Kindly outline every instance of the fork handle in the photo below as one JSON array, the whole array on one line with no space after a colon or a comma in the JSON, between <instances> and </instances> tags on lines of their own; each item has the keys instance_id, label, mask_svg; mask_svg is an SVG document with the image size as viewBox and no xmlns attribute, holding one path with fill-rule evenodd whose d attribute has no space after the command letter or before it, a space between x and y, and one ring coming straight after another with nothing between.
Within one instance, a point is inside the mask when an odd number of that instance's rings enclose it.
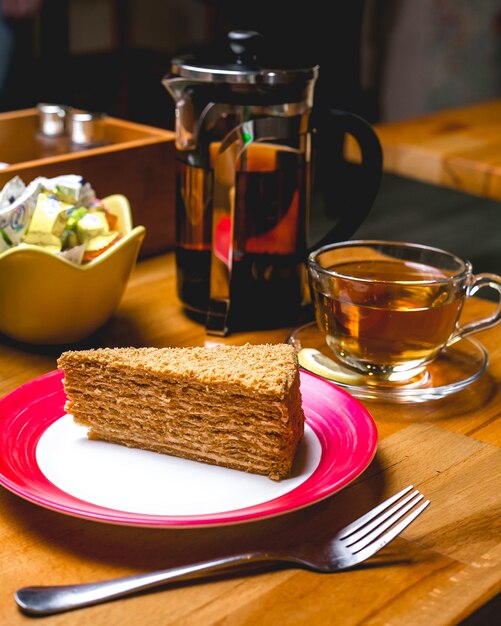
<instances>
[{"instance_id":1,"label":"fork handle","mask_svg":"<svg viewBox=\"0 0 501 626\"><path fill-rule=\"evenodd\" d=\"M64 612L73 609L101 603L108 600L133 594L135 592L159 586L167 582L190 580L216 574L238 566L245 566L252 563L286 560L283 556L276 553L258 552L250 552L242 554L148 573L133 575L116 579L82 584L54 586L34 586L21 588L15 592L14 597L17 604L24 612L35 615L44 615Z\"/></svg>"}]
</instances>

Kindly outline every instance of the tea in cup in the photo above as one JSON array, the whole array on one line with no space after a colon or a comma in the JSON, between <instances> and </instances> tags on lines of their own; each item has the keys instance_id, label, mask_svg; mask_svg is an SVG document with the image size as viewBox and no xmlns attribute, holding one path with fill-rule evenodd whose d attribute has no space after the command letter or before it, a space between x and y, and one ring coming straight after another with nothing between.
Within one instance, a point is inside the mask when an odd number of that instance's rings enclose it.
<instances>
[{"instance_id":1,"label":"tea in cup","mask_svg":"<svg viewBox=\"0 0 501 626\"><path fill-rule=\"evenodd\" d=\"M472 264L445 250L411 243L376 241L349 241L320 247L308 256L308 275L317 324L328 346L341 364L365 374L367 382L382 383L407 382L421 373L445 347L469 335L494 325L501 320L501 277L491 273L473 274ZM490 316L463 324L459 320L466 299L485 287L490 287L499 293L497 311Z\"/></svg>"}]
</instances>

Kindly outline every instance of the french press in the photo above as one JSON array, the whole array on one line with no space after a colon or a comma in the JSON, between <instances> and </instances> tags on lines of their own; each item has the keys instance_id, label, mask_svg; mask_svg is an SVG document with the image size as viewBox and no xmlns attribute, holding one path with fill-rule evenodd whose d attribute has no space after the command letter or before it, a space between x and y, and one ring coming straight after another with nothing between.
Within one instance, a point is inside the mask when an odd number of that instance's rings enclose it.
<instances>
[{"instance_id":1,"label":"french press","mask_svg":"<svg viewBox=\"0 0 501 626\"><path fill-rule=\"evenodd\" d=\"M260 34L250 31L230 31L227 50L202 59L189 55L173 59L170 73L161 81L175 102L175 141L177 156L176 189L176 263L178 296L188 311L205 319L207 334L225 335L235 329L254 329L294 324L306 302L306 260L309 250L325 243L347 239L354 233L369 212L381 179L381 149L375 134L367 122L358 116L342 111L330 111L333 169L340 160L335 158L347 133L353 135L361 148L362 164L349 204L341 211L329 232L313 244L309 242L311 206L316 196L317 134L312 121L314 88L319 72L319 66L293 67L276 66L259 57ZM332 203L336 193L332 186L322 192L323 203Z\"/></svg>"}]
</instances>

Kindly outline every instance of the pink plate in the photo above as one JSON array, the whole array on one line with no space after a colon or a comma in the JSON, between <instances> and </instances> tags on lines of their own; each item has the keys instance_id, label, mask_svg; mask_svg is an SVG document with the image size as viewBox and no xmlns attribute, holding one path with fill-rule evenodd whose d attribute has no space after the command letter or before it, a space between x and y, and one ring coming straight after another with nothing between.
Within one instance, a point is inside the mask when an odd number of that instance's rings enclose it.
<instances>
[{"instance_id":1,"label":"pink plate","mask_svg":"<svg viewBox=\"0 0 501 626\"><path fill-rule=\"evenodd\" d=\"M188 508L189 513L164 511L145 513L133 506L124 510L113 501L114 488L109 490L110 500L96 498L79 489L88 477L71 467L73 455L64 456L63 474L76 475L75 490L48 478L43 459L50 459L49 465L62 460L66 443L57 439L62 423L68 420L69 428L82 428L73 425L64 412L65 395L60 371L53 371L22 386L0 400L0 484L26 500L55 511L91 520L122 525L164 528L203 527L254 521L287 513L308 506L333 494L351 482L365 470L375 454L377 443L377 429L371 416L359 401L334 385L307 372L301 372L301 389L308 433L303 446L319 452L310 454L310 469L300 467L293 478L277 483L265 478L185 460L176 460L187 464L188 472L201 479L213 470L225 479L230 476L235 486L234 492L247 492L239 487L239 481L254 481L253 488L258 498L249 505L231 507L231 501L220 509L204 511L204 504L195 510ZM116 446L118 453L130 455L135 454L133 463L126 463L142 473L141 463L157 459L169 462L172 457ZM113 444L87 441L85 431L77 448L84 455L100 446L108 454ZM165 485L179 482L183 473L172 476L168 471L153 486L159 496ZM193 493L191 500L200 499L204 494Z\"/></svg>"}]
</instances>

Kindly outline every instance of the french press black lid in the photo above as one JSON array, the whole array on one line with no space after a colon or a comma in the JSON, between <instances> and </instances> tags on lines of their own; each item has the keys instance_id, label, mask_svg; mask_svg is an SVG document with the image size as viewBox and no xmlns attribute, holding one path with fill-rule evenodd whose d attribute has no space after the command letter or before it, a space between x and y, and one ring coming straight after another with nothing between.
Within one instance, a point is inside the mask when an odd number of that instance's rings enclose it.
<instances>
[{"instance_id":1,"label":"french press black lid","mask_svg":"<svg viewBox=\"0 0 501 626\"><path fill-rule=\"evenodd\" d=\"M203 54L203 61L194 54L174 58L171 63L171 73L190 80L197 80L205 82L224 83L235 85L292 86L303 86L318 77L318 66L290 66L271 58L269 54L263 54L261 48L262 36L255 31L239 30L233 30L228 33L226 45L212 48Z\"/></svg>"}]
</instances>

